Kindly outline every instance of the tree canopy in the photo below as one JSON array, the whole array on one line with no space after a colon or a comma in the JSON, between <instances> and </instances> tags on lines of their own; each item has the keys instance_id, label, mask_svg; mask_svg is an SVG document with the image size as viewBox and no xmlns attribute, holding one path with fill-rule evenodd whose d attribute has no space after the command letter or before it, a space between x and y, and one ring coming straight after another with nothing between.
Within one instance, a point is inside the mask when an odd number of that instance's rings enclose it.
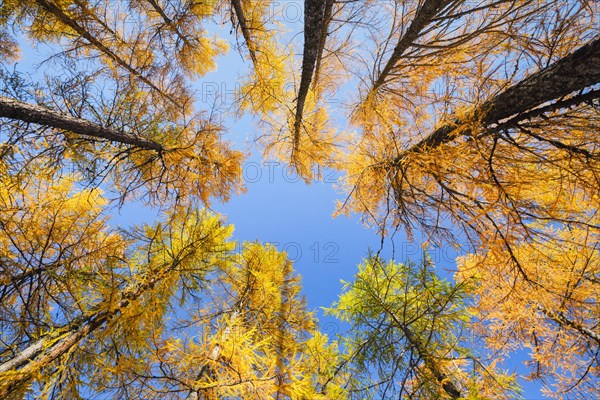
<instances>
[{"instance_id":1,"label":"tree canopy","mask_svg":"<svg viewBox=\"0 0 600 400\"><path fill-rule=\"evenodd\" d=\"M594 0L303 0L299 24L286 18L276 0L3 0L0 11L0 398L74 399L91 397L216 399L519 398L521 378L506 369L511 354L527 352L528 379L539 382L548 398L597 398L600 394L600 9ZM247 115L254 121L256 142L264 157L282 160L310 184L326 169L340 171L338 214L355 215L384 239L398 231L424 238L424 246L468 244L470 250L455 260L455 276L443 276L424 250L423 260L385 260L377 249L364 249L366 256L336 302L324 311L350 327L337 337L327 337L301 294L301 281L287 255L269 244L233 242L233 224L210 209L245 190L241 168L247 155L228 135L232 123ZM222 119L212 106L198 102L198 86L231 48L239 53L240 76L230 77L236 84L235 100ZM111 215L126 204L143 204L160 214L154 223L123 227L112 224ZM47 58L34 74L21 69L30 51L45 52Z\"/></svg>"}]
</instances>

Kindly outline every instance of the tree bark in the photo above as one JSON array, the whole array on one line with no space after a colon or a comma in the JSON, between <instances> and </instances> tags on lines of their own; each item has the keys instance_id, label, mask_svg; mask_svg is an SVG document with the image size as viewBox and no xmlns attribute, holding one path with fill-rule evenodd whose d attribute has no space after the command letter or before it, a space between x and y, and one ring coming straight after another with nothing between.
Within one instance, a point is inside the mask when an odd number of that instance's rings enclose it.
<instances>
[{"instance_id":1,"label":"tree bark","mask_svg":"<svg viewBox=\"0 0 600 400\"><path fill-rule=\"evenodd\" d=\"M0 398L5 398L22 385L30 380L34 373L47 366L58 358L65 354L84 338L88 336L110 319L114 313L100 312L90 317L86 322L80 325L76 324L64 333L54 334L50 334L40 339L22 351L14 358L0 365L0 376L5 374L0 385ZM59 331L63 330L59 327Z\"/></svg>"},{"instance_id":2,"label":"tree bark","mask_svg":"<svg viewBox=\"0 0 600 400\"><path fill-rule=\"evenodd\" d=\"M321 33L323 28L325 12L327 2L322 0L305 0L304 9L304 45L301 78L296 105L296 110L294 126L293 145L292 158L298 149L304 108L305 103L309 90L318 57L321 39Z\"/></svg>"},{"instance_id":3,"label":"tree bark","mask_svg":"<svg viewBox=\"0 0 600 400\"><path fill-rule=\"evenodd\" d=\"M584 89L600 82L600 38L597 38L568 55L505 90L488 100L471 114L486 127L496 124L500 124L502 120L510 117L514 120L518 120L519 115L527 112L546 103ZM447 124L440 127L423 139L406 150L395 159L397 164L410 153L424 152L453 140L456 127L462 124L461 120L457 118L454 124Z\"/></svg>"},{"instance_id":4,"label":"tree bark","mask_svg":"<svg viewBox=\"0 0 600 400\"><path fill-rule=\"evenodd\" d=\"M248 49L250 57L256 70L257 59L255 45L249 27L248 29L247 21L242 5L241 0L231 0L232 5L242 33Z\"/></svg>"},{"instance_id":5,"label":"tree bark","mask_svg":"<svg viewBox=\"0 0 600 400\"><path fill-rule=\"evenodd\" d=\"M313 91L317 94L323 56L325 45L329 31L329 27L332 17L334 0L326 0L326 2L321 32L320 34L319 45L314 74L313 83Z\"/></svg>"},{"instance_id":6,"label":"tree bark","mask_svg":"<svg viewBox=\"0 0 600 400\"><path fill-rule=\"evenodd\" d=\"M42 106L30 104L6 97L0 96L0 117L3 117L46 126L71 132L83 136L98 138L120 143L134 146L142 149L162 152L164 149L162 145L156 142L131 135L121 131L106 127L84 119L71 116L67 114L61 113Z\"/></svg>"}]
</instances>

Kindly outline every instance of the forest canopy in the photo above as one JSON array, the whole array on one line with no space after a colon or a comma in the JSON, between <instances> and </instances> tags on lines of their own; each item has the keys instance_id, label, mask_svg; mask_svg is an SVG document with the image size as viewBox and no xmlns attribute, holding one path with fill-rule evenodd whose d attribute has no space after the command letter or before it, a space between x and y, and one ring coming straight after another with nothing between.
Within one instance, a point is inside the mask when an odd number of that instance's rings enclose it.
<instances>
[{"instance_id":1,"label":"forest canopy","mask_svg":"<svg viewBox=\"0 0 600 400\"><path fill-rule=\"evenodd\" d=\"M600 398L600 5L595 0L306 0L293 3L263 0L5 0L0 3L0 398L87 399L508 399L521 398L523 382L534 381L548 398ZM283 162L307 183L318 181L325 171L339 171L337 215L356 216L384 240L399 232L425 240L424 247L467 244L469 250L454 260L454 276L442 273L425 251L421 260L384 259L381 249L366 249L353 278L324 313L349 328L335 337L326 335L302 294L302 281L287 254L266 243L233 241L234 221L218 215L219 205L247 190L242 172L248 154L231 136L232 125L247 117L253 122L254 147L262 157ZM235 77L235 102L225 111L199 100L198 87L229 52L236 52L240 71ZM151 224L115 225L111 217L128 205L149 207L159 216ZM515 373L509 360L514 354L524 358L528 376ZM32 52L46 55L41 65L30 65ZM284 9L298 5L298 20L291 20Z\"/></svg>"}]
</instances>

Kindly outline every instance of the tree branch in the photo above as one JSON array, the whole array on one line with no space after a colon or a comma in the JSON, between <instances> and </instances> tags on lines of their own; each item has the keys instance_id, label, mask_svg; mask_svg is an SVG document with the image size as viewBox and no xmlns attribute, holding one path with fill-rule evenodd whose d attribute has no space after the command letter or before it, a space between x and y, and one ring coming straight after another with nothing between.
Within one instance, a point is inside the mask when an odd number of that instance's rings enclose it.
<instances>
[{"instance_id":1,"label":"tree branch","mask_svg":"<svg viewBox=\"0 0 600 400\"><path fill-rule=\"evenodd\" d=\"M567 327L575 330L586 337L594 341L600 346L600 334L578 323L567 318L563 313L559 311L555 312L547 309L540 306L538 309L545 315L550 319L555 322L562 327Z\"/></svg>"}]
</instances>

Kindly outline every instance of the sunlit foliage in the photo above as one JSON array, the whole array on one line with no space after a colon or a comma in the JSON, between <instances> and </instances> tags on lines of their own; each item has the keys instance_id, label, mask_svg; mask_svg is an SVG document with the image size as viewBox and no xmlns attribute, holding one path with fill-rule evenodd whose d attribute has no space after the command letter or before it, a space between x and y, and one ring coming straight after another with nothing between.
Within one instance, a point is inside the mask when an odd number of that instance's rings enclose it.
<instances>
[{"instance_id":1,"label":"sunlit foliage","mask_svg":"<svg viewBox=\"0 0 600 400\"><path fill-rule=\"evenodd\" d=\"M0 9L0 398L86 398L89 394L117 398L256 398L324 399L337 398L515 398L519 393L516 376L501 369L514 351L528 350L529 379L543 383L545 395L561 398L598 398L600 335L598 250L600 183L600 44L598 3L587 0L460 0L378 1L306 0L299 21L287 20L281 2L256 0L3 0ZM242 173L243 153L226 140L229 121L251 115L263 154L283 160L308 183L317 180L325 167L341 171L339 214L359 215L384 238L400 230L438 245L470 244L470 253L458 258L454 283L441 278L428 258L421 264L386 262L378 256L368 256L329 313L351 326L346 337L331 338L318 331L316 320L300 295L300 281L286 255L267 245L230 242L232 227L203 208L243 191ZM217 67L231 46L239 52L235 102L226 110L199 107L194 85ZM160 216L154 224L116 228L110 213L124 204L152 207ZM20 57L29 50L48 55L32 75L20 69Z\"/></svg>"}]
</instances>

